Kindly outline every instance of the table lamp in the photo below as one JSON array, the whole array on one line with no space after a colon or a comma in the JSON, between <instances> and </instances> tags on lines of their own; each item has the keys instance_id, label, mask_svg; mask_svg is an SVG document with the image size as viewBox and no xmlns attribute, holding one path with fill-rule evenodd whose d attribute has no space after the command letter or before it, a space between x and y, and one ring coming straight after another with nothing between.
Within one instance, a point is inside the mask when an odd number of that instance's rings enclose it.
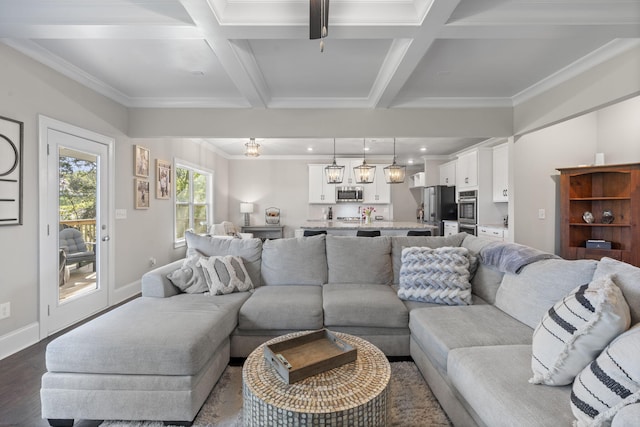
<instances>
[{"instance_id":1,"label":"table lamp","mask_svg":"<svg viewBox=\"0 0 640 427\"><path fill-rule=\"evenodd\" d=\"M241 203L240 206L240 212L244 214L244 226L249 226L250 224L250 213L253 213L254 209L254 207L253 203Z\"/></svg>"}]
</instances>

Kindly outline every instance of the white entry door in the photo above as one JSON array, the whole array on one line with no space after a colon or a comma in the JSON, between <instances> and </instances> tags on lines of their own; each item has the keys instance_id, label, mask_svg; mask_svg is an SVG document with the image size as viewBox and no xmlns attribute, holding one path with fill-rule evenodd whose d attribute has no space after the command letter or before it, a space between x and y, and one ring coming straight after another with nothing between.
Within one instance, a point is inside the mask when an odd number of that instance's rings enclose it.
<instances>
[{"instance_id":1,"label":"white entry door","mask_svg":"<svg viewBox=\"0 0 640 427\"><path fill-rule=\"evenodd\" d=\"M110 281L109 266L110 251L109 247L111 223L110 212L110 186L112 139L101 135L41 116L40 123L41 176L40 181L41 200L40 271L40 334L42 338L73 324L109 306Z\"/></svg>"}]
</instances>

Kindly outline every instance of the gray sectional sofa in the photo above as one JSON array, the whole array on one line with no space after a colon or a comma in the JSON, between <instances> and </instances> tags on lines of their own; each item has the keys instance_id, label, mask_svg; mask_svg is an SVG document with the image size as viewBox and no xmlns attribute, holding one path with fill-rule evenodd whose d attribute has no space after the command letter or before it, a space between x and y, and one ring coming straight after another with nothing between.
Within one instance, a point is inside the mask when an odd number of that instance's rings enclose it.
<instances>
[{"instance_id":1,"label":"gray sectional sofa","mask_svg":"<svg viewBox=\"0 0 640 427\"><path fill-rule=\"evenodd\" d=\"M462 233L447 237L358 237L318 236L277 240L227 239L187 234L187 255L200 254L204 256L236 255L242 258L255 290L215 296L182 293L166 276L183 265L183 259L146 273L142 279L142 296L54 340L47 348L47 371L42 380L42 415L53 425L64 425L73 419L102 419L192 421L231 357L245 357L265 340L293 331L325 328L364 337L389 356L411 356L455 426L570 426L574 419L570 406L571 386L530 385L532 329L551 306L576 287L590 282L595 274L618 273L623 278L621 287L631 311L632 324L640 322L640 269L615 261L544 259L523 266L518 273L504 273L480 261L471 279L473 305L449 306L399 299L397 289L400 279L402 249L406 247L464 247L475 256L492 241ZM633 425L640 413L640 402L628 406L614 418L614 426Z\"/></svg>"}]
</instances>

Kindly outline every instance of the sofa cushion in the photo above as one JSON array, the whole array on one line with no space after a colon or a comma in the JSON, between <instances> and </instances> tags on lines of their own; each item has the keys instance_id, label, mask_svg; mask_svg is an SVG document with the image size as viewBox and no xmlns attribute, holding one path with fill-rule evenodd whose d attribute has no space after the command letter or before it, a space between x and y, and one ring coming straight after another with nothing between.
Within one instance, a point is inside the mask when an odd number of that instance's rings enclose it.
<instances>
[{"instance_id":1,"label":"sofa cushion","mask_svg":"<svg viewBox=\"0 0 640 427\"><path fill-rule=\"evenodd\" d=\"M262 261L262 278L265 285L321 285L327 282L328 276L328 270L324 235L312 236L314 237L266 240L263 244Z\"/></svg>"},{"instance_id":2,"label":"sofa cushion","mask_svg":"<svg viewBox=\"0 0 640 427\"><path fill-rule=\"evenodd\" d=\"M429 358L442 373L447 371L447 355L453 349L463 347L517 344L530 344L533 330L491 305L479 305L477 306L437 307L413 310L410 313L409 327L412 335Z\"/></svg>"},{"instance_id":3,"label":"sofa cushion","mask_svg":"<svg viewBox=\"0 0 640 427\"><path fill-rule=\"evenodd\" d=\"M629 308L620 290L609 277L594 280L589 284L578 287L552 307L543 317L533 334L531 366L534 374L530 381L535 384L560 385L570 384L578 373L586 366L618 335L627 329L630 323Z\"/></svg>"},{"instance_id":4,"label":"sofa cushion","mask_svg":"<svg viewBox=\"0 0 640 427\"><path fill-rule=\"evenodd\" d=\"M255 289L252 296L241 308L239 314L239 329L246 330L289 330L320 329L323 325L322 296L322 286L296 285L285 285L283 286L265 286Z\"/></svg>"},{"instance_id":5,"label":"sofa cushion","mask_svg":"<svg viewBox=\"0 0 640 427\"><path fill-rule=\"evenodd\" d=\"M328 266L328 283L375 284L381 284L390 285L393 280L393 274L391 260L391 237L383 236L365 239L361 237L326 235L326 247Z\"/></svg>"},{"instance_id":6,"label":"sofa cushion","mask_svg":"<svg viewBox=\"0 0 640 427\"><path fill-rule=\"evenodd\" d=\"M471 279L472 293L491 304L495 303L496 294L505 274L490 266L479 262L478 263L476 270ZM494 241L491 239L464 234L465 236L461 246L467 248L471 253L477 257L483 248Z\"/></svg>"},{"instance_id":7,"label":"sofa cushion","mask_svg":"<svg viewBox=\"0 0 640 427\"><path fill-rule=\"evenodd\" d=\"M573 418L568 406L571 386L555 387L531 384L527 381L530 374L529 364L531 349L528 345L489 346L458 348L451 351L448 357L448 376L456 391L482 420L484 425L512 427L571 426Z\"/></svg>"},{"instance_id":8,"label":"sofa cushion","mask_svg":"<svg viewBox=\"0 0 640 427\"><path fill-rule=\"evenodd\" d=\"M427 247L432 248L447 247L456 247L460 246L466 235L465 233L460 233L450 236L394 236L391 238L392 250L392 261L394 278L393 283L395 284L399 284L400 276L400 271L402 263L402 249L406 247Z\"/></svg>"},{"instance_id":9,"label":"sofa cushion","mask_svg":"<svg viewBox=\"0 0 640 427\"><path fill-rule=\"evenodd\" d=\"M470 277L470 259L468 249L460 247L444 247L433 249L426 247L409 247L402 250L402 267L400 273L400 281L398 293L399 298L403 300L412 300L424 302L432 302L449 305L468 305L472 303Z\"/></svg>"},{"instance_id":10,"label":"sofa cushion","mask_svg":"<svg viewBox=\"0 0 640 427\"><path fill-rule=\"evenodd\" d=\"M324 322L327 327L336 326L357 326L399 328L406 328L408 324L408 311L402 302L398 298L393 288L387 285L365 284L329 284L323 286L323 296Z\"/></svg>"},{"instance_id":11,"label":"sofa cushion","mask_svg":"<svg viewBox=\"0 0 640 427\"><path fill-rule=\"evenodd\" d=\"M195 375L202 369L218 348L228 337L237 325L238 310L250 293L235 293L221 296L181 294L168 298L138 298L66 333L48 344L46 354L46 364L48 372L62 372L108 374L163 375Z\"/></svg>"},{"instance_id":12,"label":"sofa cushion","mask_svg":"<svg viewBox=\"0 0 640 427\"><path fill-rule=\"evenodd\" d=\"M181 267L171 272L166 276L171 282L175 286L183 292L188 293L203 293L209 291L209 288L202 268L199 264L201 256L198 254L194 254L186 258L185 258Z\"/></svg>"},{"instance_id":13,"label":"sofa cushion","mask_svg":"<svg viewBox=\"0 0 640 427\"><path fill-rule=\"evenodd\" d=\"M571 399L571 409L578 422L578 427L608 425L617 412L623 407L640 401L640 364L637 358L640 353L640 324L636 324L633 328L616 338L592 363L579 373L573 385Z\"/></svg>"},{"instance_id":14,"label":"sofa cushion","mask_svg":"<svg viewBox=\"0 0 640 427\"><path fill-rule=\"evenodd\" d=\"M496 295L495 305L503 311L531 327L535 328L546 311L563 297L577 287L591 282L597 263L593 260L579 260L573 261L553 259L549 259L536 262L525 266L519 274L506 273Z\"/></svg>"},{"instance_id":15,"label":"sofa cushion","mask_svg":"<svg viewBox=\"0 0 640 427\"><path fill-rule=\"evenodd\" d=\"M236 256L227 255L227 256L200 257L199 265L203 268L210 294L215 295L221 295L236 292L243 292L253 290L253 284L244 265L243 258Z\"/></svg>"},{"instance_id":16,"label":"sofa cushion","mask_svg":"<svg viewBox=\"0 0 640 427\"><path fill-rule=\"evenodd\" d=\"M213 236L203 236L187 231L185 235L187 246L187 256L198 253L207 257L214 256L221 256L230 255L243 257L245 267L255 287L261 285L261 277L260 273L261 267L262 242L259 238L247 239L224 239Z\"/></svg>"},{"instance_id":17,"label":"sofa cushion","mask_svg":"<svg viewBox=\"0 0 640 427\"><path fill-rule=\"evenodd\" d=\"M614 282L621 290L630 308L631 318L631 323L634 324L640 322L640 268L634 266L629 264L606 257L603 257L598 264L594 274L594 278L600 278L604 276L612 276Z\"/></svg>"}]
</instances>

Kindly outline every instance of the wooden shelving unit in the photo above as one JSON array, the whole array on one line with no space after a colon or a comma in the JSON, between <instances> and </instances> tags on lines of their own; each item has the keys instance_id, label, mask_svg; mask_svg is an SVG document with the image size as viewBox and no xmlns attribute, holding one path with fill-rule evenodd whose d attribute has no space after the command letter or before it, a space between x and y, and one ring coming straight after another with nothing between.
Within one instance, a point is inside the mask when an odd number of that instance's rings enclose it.
<instances>
[{"instance_id":1,"label":"wooden shelving unit","mask_svg":"<svg viewBox=\"0 0 640 427\"><path fill-rule=\"evenodd\" d=\"M638 226L640 215L640 163L628 164L562 168L557 169L561 172L560 185L561 220L561 256L567 259L599 259L605 256L640 266L640 230ZM611 249L596 249L586 248L586 240L604 240L611 243ZM612 223L606 224L602 219L605 209L613 213L614 219ZM582 216L587 211L591 212L594 217L594 223L587 223Z\"/></svg>"}]
</instances>

